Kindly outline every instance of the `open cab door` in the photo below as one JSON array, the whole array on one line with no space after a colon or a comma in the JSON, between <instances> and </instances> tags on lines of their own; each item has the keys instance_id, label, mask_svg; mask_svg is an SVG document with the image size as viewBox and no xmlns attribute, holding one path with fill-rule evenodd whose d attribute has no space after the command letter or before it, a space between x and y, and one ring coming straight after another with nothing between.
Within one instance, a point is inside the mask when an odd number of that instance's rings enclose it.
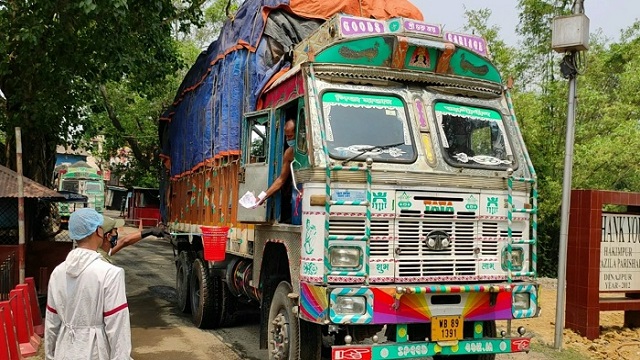
<instances>
[{"instance_id":1,"label":"open cab door","mask_svg":"<svg viewBox=\"0 0 640 360\"><path fill-rule=\"evenodd\" d=\"M242 196L249 191L257 195L268 188L269 172L269 148L271 140L270 128L271 114L270 110L251 113L246 115L243 126L242 143L242 165L240 174L239 195ZM242 206L238 206L238 212L237 217L239 221L246 222L267 222L267 202L258 207L253 209L248 209Z\"/></svg>"}]
</instances>

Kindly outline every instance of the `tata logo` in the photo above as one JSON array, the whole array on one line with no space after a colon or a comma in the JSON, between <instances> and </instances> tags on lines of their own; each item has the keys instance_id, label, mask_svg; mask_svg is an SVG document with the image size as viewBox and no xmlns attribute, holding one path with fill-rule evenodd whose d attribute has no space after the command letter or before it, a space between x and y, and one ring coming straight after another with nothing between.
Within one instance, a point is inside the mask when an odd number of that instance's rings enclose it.
<instances>
[{"instance_id":1,"label":"tata logo","mask_svg":"<svg viewBox=\"0 0 640 360\"><path fill-rule=\"evenodd\" d=\"M359 347L353 348L332 349L332 360L371 360L372 356L371 347Z\"/></svg>"},{"instance_id":2,"label":"tata logo","mask_svg":"<svg viewBox=\"0 0 640 360\"><path fill-rule=\"evenodd\" d=\"M449 201L424 200L423 202L425 206L425 211L438 212L454 212L454 208L452 203L453 202Z\"/></svg>"},{"instance_id":3,"label":"tata logo","mask_svg":"<svg viewBox=\"0 0 640 360\"><path fill-rule=\"evenodd\" d=\"M435 230L428 233L426 237L425 243L429 249L436 250L443 250L447 248L451 245L451 241L450 237L446 232L439 230Z\"/></svg>"}]
</instances>

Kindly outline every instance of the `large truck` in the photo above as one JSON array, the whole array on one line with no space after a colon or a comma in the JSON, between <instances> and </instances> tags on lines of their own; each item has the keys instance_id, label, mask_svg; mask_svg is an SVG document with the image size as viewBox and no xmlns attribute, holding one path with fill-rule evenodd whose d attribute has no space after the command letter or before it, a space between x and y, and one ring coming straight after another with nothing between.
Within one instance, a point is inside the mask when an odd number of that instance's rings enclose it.
<instances>
[{"instance_id":1,"label":"large truck","mask_svg":"<svg viewBox=\"0 0 640 360\"><path fill-rule=\"evenodd\" d=\"M523 326L511 323L539 315L536 257L537 200L536 175L520 132L507 86L491 60L485 41L477 36L444 32L440 25L425 23L419 11L407 2L395 2L385 11L347 0L314 3L314 19L303 2L245 1L234 19L224 26L220 38L203 53L187 75L172 106L164 113L160 130L167 175L161 190L163 218L172 234L176 269L177 305L181 311L191 312L194 325L203 328L227 326L238 309L254 306L260 313L260 343L272 359L318 359L329 354L332 359L411 359L454 356L469 359L494 359L496 354L528 351L531 337ZM290 178L278 192L257 208L238 206L240 196L266 190L281 173L285 149L284 124L289 118L296 121L294 152ZM223 258L211 252L222 239Z\"/></svg>"},{"instance_id":2,"label":"large truck","mask_svg":"<svg viewBox=\"0 0 640 360\"><path fill-rule=\"evenodd\" d=\"M55 186L58 191L72 195L77 194L84 196L87 200L86 203L82 203L70 201L58 203L58 213L62 222L62 228L67 228L68 220L71 214L77 206L94 208L97 212L102 213L104 210L105 194L103 177L101 171L95 169L84 161L78 161L72 164L59 166L56 170Z\"/></svg>"}]
</instances>

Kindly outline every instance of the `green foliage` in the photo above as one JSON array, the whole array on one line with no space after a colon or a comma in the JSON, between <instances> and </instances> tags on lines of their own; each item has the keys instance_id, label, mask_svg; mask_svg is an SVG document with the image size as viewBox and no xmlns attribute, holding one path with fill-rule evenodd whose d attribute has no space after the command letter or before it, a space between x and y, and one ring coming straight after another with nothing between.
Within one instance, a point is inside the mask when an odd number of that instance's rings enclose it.
<instances>
[{"instance_id":1,"label":"green foliage","mask_svg":"<svg viewBox=\"0 0 640 360\"><path fill-rule=\"evenodd\" d=\"M232 19L238 8L241 3L241 0L208 0L203 4L204 12L204 22L203 26L197 27L193 27L190 32L185 34L185 36L180 40L190 40L202 48L206 48L210 43L216 39L225 21Z\"/></svg>"},{"instance_id":2,"label":"green foliage","mask_svg":"<svg viewBox=\"0 0 640 360\"><path fill-rule=\"evenodd\" d=\"M176 46L172 38L172 23L181 29L202 23L201 1L181 2L179 8L170 0L138 1L112 0L86 0L78 2L64 2L44 0L4 2L0 9L0 53L5 54L0 65L0 87L7 97L7 107L0 128L8 137L7 143L13 143L13 127L22 126L23 142L30 145L24 148L25 175L45 184L49 182L55 161L55 146L70 140L77 143L83 130L92 127L86 114L87 106L100 96L99 89L101 85L126 79L131 87L144 93L152 93L156 84L163 82L166 76L175 72L181 65Z\"/></svg>"},{"instance_id":3,"label":"green foliage","mask_svg":"<svg viewBox=\"0 0 640 360\"><path fill-rule=\"evenodd\" d=\"M488 41L496 64L504 75L518 75L512 92L516 114L539 180L539 223L538 227L539 253L539 274L554 277L557 271L566 134L566 124L568 104L568 81L561 76L559 69L560 56L551 51L551 21L554 16L568 14L574 1L519 0L520 25L516 32L523 37L525 46L509 49L497 36L497 27L488 25L491 12L485 9L465 12L469 23L466 29L484 36ZM634 150L640 146L640 81L640 21L622 32L620 41L612 43L598 34L591 37L590 50L579 58L579 64L584 73L578 77L573 175L573 188L633 191L640 189L640 163Z\"/></svg>"}]
</instances>

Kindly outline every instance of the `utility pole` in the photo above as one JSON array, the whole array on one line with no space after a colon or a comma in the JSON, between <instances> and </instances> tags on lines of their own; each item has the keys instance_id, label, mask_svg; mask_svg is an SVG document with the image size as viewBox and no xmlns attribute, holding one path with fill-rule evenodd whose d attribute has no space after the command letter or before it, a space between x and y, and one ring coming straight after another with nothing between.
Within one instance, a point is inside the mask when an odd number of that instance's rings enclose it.
<instances>
[{"instance_id":1,"label":"utility pole","mask_svg":"<svg viewBox=\"0 0 640 360\"><path fill-rule=\"evenodd\" d=\"M558 277L554 348L558 350L562 349L562 339L565 316L566 270L569 218L571 195L572 173L575 131L575 111L577 80L577 58L579 51L588 50L588 40L589 20L584 14L583 0L575 0L573 7L573 16L554 18L552 38L552 48L558 52L565 52L565 56L560 66L563 76L569 79L569 88L566 133L565 154L561 214L561 223L559 243Z\"/></svg>"},{"instance_id":2,"label":"utility pole","mask_svg":"<svg viewBox=\"0 0 640 360\"><path fill-rule=\"evenodd\" d=\"M26 252L25 229L24 204L24 189L22 159L22 147L21 130L20 126L15 128L16 144L16 168L18 176L17 175L18 198L18 231L19 229L18 254L19 284L24 284L25 280L25 266Z\"/></svg>"}]
</instances>

